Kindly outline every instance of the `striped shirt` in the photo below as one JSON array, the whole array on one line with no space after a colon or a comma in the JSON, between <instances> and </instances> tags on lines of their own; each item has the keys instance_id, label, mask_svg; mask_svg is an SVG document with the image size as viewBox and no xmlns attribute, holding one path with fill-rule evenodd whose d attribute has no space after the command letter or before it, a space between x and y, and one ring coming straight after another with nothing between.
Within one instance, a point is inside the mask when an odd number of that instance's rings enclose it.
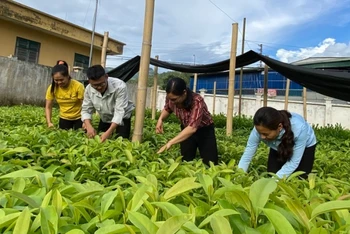
<instances>
[{"instance_id":1,"label":"striped shirt","mask_svg":"<svg viewBox=\"0 0 350 234\"><path fill-rule=\"evenodd\" d=\"M174 112L176 116L180 119L181 122L184 127L190 126L197 129L203 127L213 124L213 120L210 113L209 112L206 104L204 101L203 97L196 93L192 93L193 97L192 101L192 105L190 109L188 110L181 108L177 107L174 103L167 98L166 97L166 102L164 108L168 113L170 113Z\"/></svg>"}]
</instances>

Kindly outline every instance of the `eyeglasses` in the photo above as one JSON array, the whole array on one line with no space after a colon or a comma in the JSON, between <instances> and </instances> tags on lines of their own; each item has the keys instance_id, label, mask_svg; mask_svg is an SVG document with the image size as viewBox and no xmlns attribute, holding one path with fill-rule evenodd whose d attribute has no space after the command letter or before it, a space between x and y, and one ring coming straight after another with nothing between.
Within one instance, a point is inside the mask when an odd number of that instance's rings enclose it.
<instances>
[{"instance_id":1,"label":"eyeglasses","mask_svg":"<svg viewBox=\"0 0 350 234\"><path fill-rule=\"evenodd\" d=\"M92 87L96 89L99 88L104 88L102 87L106 86L106 81L103 81L103 82L96 84L90 84L91 86Z\"/></svg>"}]
</instances>

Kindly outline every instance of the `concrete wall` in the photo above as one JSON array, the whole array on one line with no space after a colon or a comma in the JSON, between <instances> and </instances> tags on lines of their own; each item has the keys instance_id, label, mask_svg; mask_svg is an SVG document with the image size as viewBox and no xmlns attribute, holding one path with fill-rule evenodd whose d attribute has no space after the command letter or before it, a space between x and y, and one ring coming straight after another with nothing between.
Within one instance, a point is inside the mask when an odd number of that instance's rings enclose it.
<instances>
[{"instance_id":1,"label":"concrete wall","mask_svg":"<svg viewBox=\"0 0 350 234\"><path fill-rule=\"evenodd\" d=\"M6 57L15 54L16 38L19 37L41 43L38 63L42 65L50 66L54 66L59 59L64 60L72 67L73 66L75 53L81 54L82 55L89 56L90 48L88 45L85 46L69 40L48 34L43 31L41 31L8 21L0 19L0 36L0 56L4 56ZM92 64L100 64L101 60L101 50L94 49L93 54L93 59Z\"/></svg>"},{"instance_id":2,"label":"concrete wall","mask_svg":"<svg viewBox=\"0 0 350 234\"><path fill-rule=\"evenodd\" d=\"M45 101L45 95L47 88L52 82L51 73L51 67L16 60L15 58L10 59L6 57L0 57L0 105L14 105L23 104L40 105L44 105ZM71 76L75 79L80 80L85 79L85 75L80 72L78 73L71 73Z\"/></svg>"}]
</instances>

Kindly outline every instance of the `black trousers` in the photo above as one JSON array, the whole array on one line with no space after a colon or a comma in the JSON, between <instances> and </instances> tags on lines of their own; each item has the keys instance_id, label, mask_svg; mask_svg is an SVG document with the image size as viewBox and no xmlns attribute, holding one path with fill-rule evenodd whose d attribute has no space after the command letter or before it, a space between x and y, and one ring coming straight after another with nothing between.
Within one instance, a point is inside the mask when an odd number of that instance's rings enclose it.
<instances>
[{"instance_id":1,"label":"black trousers","mask_svg":"<svg viewBox=\"0 0 350 234\"><path fill-rule=\"evenodd\" d=\"M205 164L209 165L209 161L213 162L214 164L218 164L218 155L216 139L214 125L210 125L205 127L199 128L191 137L180 143L181 153L184 161L190 161L194 159L196 155L197 149L198 148L202 159ZM185 127L181 126L181 130Z\"/></svg>"},{"instance_id":2,"label":"black trousers","mask_svg":"<svg viewBox=\"0 0 350 234\"><path fill-rule=\"evenodd\" d=\"M68 120L60 118L59 119L59 128L62 129L67 130L72 129L76 130L77 129L82 128L82 123L81 119L73 120Z\"/></svg>"},{"instance_id":3,"label":"black trousers","mask_svg":"<svg viewBox=\"0 0 350 234\"><path fill-rule=\"evenodd\" d=\"M115 131L116 133L116 137L118 137L120 136L124 138L129 139L130 135L131 127L131 121L130 117L129 119L123 119L124 126L119 125ZM98 131L101 132L106 132L109 128L111 125L111 123L107 123L103 122L100 120L98 127Z\"/></svg>"},{"instance_id":4,"label":"black trousers","mask_svg":"<svg viewBox=\"0 0 350 234\"><path fill-rule=\"evenodd\" d=\"M298 171L302 171L306 173L299 176L306 179L308 175L312 170L313 166L315 157L315 152L316 144L313 146L305 148L302 158L299 165L295 171L294 172ZM275 150L270 148L270 151L268 159L267 171L275 173L281 169L282 167L286 162L276 160L278 159L278 152Z\"/></svg>"}]
</instances>

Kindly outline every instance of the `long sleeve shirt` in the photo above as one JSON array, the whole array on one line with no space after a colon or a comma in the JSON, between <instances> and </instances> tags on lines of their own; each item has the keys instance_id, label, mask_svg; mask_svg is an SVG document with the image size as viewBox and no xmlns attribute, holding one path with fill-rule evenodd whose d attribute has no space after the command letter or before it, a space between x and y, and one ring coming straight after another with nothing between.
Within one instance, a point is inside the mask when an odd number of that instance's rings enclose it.
<instances>
[{"instance_id":1,"label":"long sleeve shirt","mask_svg":"<svg viewBox=\"0 0 350 234\"><path fill-rule=\"evenodd\" d=\"M85 89L84 98L82 106L82 122L86 119L92 119L92 115L95 109L98 113L102 122L109 123L113 122L119 125L123 125L123 119L131 117L132 112L135 108L132 102L128 100L128 94L126 84L122 80L114 78L109 77L107 81L108 81L108 86L106 90L103 95L95 89L89 84Z\"/></svg>"},{"instance_id":2,"label":"long sleeve shirt","mask_svg":"<svg viewBox=\"0 0 350 234\"><path fill-rule=\"evenodd\" d=\"M181 122L184 127L190 126L194 128L199 128L213 124L213 120L211 115L208 110L206 103L204 101L203 97L196 93L192 93L193 97L193 103L190 109L188 110L187 110L183 108L179 108L171 101L167 98L166 101L164 108L168 113L170 113L174 112L176 116L180 119Z\"/></svg>"},{"instance_id":3,"label":"long sleeve shirt","mask_svg":"<svg viewBox=\"0 0 350 234\"><path fill-rule=\"evenodd\" d=\"M310 147L316 144L316 138L313 130L311 126L305 121L303 117L295 113L291 113L292 117L290 119L291 125L291 129L294 134L294 140L295 144L293 148L293 153L289 161L286 162L282 167L276 174L280 178L287 177L295 171L299 165L303 155L305 148ZM254 126L249 137L244 153L239 162L238 167L243 169L246 172L252 159L257 149L260 142L262 141L269 147L275 150L277 150L283 136L285 132L285 129L282 129L277 138L272 141L263 140Z\"/></svg>"}]
</instances>

